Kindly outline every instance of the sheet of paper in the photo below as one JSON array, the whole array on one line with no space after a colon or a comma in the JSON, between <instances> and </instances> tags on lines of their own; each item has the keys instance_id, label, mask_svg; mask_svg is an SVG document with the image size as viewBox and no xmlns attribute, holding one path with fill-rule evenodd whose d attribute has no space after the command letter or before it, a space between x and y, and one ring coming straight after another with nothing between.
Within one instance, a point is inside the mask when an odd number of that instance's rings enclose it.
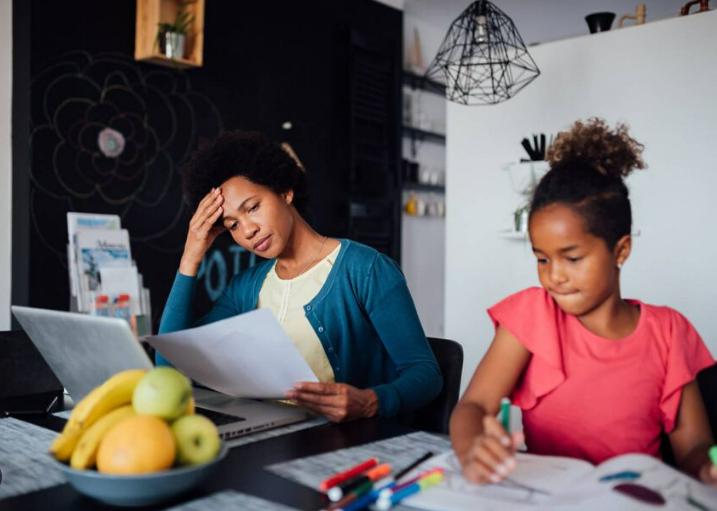
<instances>
[{"instance_id":1,"label":"sheet of paper","mask_svg":"<svg viewBox=\"0 0 717 511\"><path fill-rule=\"evenodd\" d=\"M421 470L440 467L445 470L445 480L441 484L404 502L411 507L443 511L468 510L517 510L534 509L555 501L555 495L563 489L580 480L593 471L595 467L582 460L517 453L518 467L509 479L499 484L481 485L471 484L462 477L460 465L453 451L449 451L432 458L421 466Z\"/></svg>"},{"instance_id":2,"label":"sheet of paper","mask_svg":"<svg viewBox=\"0 0 717 511\"><path fill-rule=\"evenodd\" d=\"M317 378L293 344L269 309L260 309L214 323L178 332L149 337L147 341L165 357L170 363L201 384L230 396L246 398L283 398L285 391L290 390L296 382L304 381L317 382Z\"/></svg>"}]
</instances>

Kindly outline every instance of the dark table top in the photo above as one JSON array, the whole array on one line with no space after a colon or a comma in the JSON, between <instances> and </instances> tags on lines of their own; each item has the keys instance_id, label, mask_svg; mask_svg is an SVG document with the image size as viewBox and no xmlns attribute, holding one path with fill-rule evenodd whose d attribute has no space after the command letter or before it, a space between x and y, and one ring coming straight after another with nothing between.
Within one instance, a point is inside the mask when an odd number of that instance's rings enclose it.
<instances>
[{"instance_id":1,"label":"dark table top","mask_svg":"<svg viewBox=\"0 0 717 511\"><path fill-rule=\"evenodd\" d=\"M327 501L321 493L266 471L263 467L280 462L336 450L409 433L415 431L394 420L382 419L369 419L343 424L328 424L232 448L227 456L210 478L197 488L177 499L156 506L134 509L160 509L225 490L235 490L300 509L317 510L326 507ZM119 509L91 499L78 493L68 483L58 486L6 499L0 500L0 510L29 510L33 509L74 510ZM24 417L29 422L57 431L62 429L66 420L52 416Z\"/></svg>"}]
</instances>

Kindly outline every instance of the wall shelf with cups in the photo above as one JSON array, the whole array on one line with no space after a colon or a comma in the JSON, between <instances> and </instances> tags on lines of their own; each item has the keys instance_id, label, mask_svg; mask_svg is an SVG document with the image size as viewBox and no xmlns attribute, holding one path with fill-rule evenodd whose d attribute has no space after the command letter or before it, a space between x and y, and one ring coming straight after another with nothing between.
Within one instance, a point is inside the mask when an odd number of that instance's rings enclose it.
<instances>
[{"instance_id":1,"label":"wall shelf with cups","mask_svg":"<svg viewBox=\"0 0 717 511\"><path fill-rule=\"evenodd\" d=\"M410 182L403 182L403 190L416 191L430 192L439 193L445 193L445 186L420 183Z\"/></svg>"},{"instance_id":2,"label":"wall shelf with cups","mask_svg":"<svg viewBox=\"0 0 717 511\"><path fill-rule=\"evenodd\" d=\"M419 72L404 70L403 75L403 114L402 118L403 154L402 190L405 215L410 216L441 218L445 216L445 181L446 111L445 86L435 81L428 79Z\"/></svg>"},{"instance_id":3,"label":"wall shelf with cups","mask_svg":"<svg viewBox=\"0 0 717 511\"><path fill-rule=\"evenodd\" d=\"M441 144L445 144L446 138L444 134L404 125L403 128L403 132L404 136L420 141L427 141Z\"/></svg>"},{"instance_id":4,"label":"wall shelf with cups","mask_svg":"<svg viewBox=\"0 0 717 511\"><path fill-rule=\"evenodd\" d=\"M204 18L205 0L136 0L135 60L177 69L188 69L202 66L203 60ZM178 14L186 14L183 18L186 26L185 34L178 34L170 37L165 34L163 38L159 38L159 24L172 25L178 23ZM178 41L174 45L171 41Z\"/></svg>"},{"instance_id":5,"label":"wall shelf with cups","mask_svg":"<svg viewBox=\"0 0 717 511\"><path fill-rule=\"evenodd\" d=\"M445 85L433 80L404 69L403 78L403 83L413 89L420 89L430 93L436 94L445 97L446 89Z\"/></svg>"}]
</instances>

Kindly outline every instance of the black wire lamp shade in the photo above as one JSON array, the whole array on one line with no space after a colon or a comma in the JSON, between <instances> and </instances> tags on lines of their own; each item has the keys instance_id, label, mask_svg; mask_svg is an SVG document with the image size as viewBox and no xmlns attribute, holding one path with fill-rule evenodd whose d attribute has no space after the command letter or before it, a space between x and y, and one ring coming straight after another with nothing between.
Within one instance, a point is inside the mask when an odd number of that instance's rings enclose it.
<instances>
[{"instance_id":1,"label":"black wire lamp shade","mask_svg":"<svg viewBox=\"0 0 717 511\"><path fill-rule=\"evenodd\" d=\"M468 105L497 104L511 98L536 78L541 73L530 55L512 20L503 12L488 0L477 0L470 5L452 24L434 59L426 72L426 78L446 83L446 98L457 103Z\"/></svg>"}]
</instances>

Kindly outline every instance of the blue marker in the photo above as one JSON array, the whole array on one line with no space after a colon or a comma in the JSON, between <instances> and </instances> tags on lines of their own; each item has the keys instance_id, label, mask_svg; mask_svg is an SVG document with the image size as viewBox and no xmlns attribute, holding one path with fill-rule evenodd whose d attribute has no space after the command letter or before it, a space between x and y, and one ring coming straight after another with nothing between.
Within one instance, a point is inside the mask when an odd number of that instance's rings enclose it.
<instances>
[{"instance_id":1,"label":"blue marker","mask_svg":"<svg viewBox=\"0 0 717 511\"><path fill-rule=\"evenodd\" d=\"M599 479L602 482L606 482L618 480L633 480L638 479L642 476L640 473L632 471L624 471L621 472L604 476Z\"/></svg>"},{"instance_id":2,"label":"blue marker","mask_svg":"<svg viewBox=\"0 0 717 511\"><path fill-rule=\"evenodd\" d=\"M375 507L381 511L387 511L405 499L424 490L426 490L434 486L442 481L444 477L443 472L435 472L408 486L394 493L388 499L379 499Z\"/></svg>"}]
</instances>

